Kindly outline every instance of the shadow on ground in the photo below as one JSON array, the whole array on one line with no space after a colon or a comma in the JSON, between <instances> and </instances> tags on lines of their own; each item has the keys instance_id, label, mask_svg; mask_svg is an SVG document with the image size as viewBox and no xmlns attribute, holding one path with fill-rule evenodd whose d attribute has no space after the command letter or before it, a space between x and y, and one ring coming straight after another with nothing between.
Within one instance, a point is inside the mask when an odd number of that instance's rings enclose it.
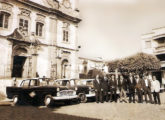
<instances>
[{"instance_id":1,"label":"shadow on ground","mask_svg":"<svg viewBox=\"0 0 165 120\"><path fill-rule=\"evenodd\" d=\"M74 116L63 114L56 113L56 110L60 108L60 107L66 105L62 103L59 103L54 105L49 108L48 108L41 106L22 105L16 106L0 106L0 120L94 120L96 119L82 117ZM73 103L72 105L74 105Z\"/></svg>"}]
</instances>

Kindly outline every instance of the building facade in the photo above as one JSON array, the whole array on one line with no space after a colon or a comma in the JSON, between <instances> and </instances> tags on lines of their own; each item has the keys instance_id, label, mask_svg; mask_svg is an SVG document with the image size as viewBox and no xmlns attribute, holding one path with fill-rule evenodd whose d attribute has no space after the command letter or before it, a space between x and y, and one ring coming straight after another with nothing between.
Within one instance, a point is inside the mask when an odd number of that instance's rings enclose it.
<instances>
[{"instance_id":1,"label":"building facade","mask_svg":"<svg viewBox=\"0 0 165 120\"><path fill-rule=\"evenodd\" d=\"M78 59L77 55L78 51L77 42L77 35L78 23L82 20L79 17L79 12L77 8L77 0L0 0L0 62L0 78L8 78L15 77L22 78L35 77L39 76L40 77L44 76L54 78L69 78L78 77L78 62L77 64Z\"/></svg>"},{"instance_id":2,"label":"building facade","mask_svg":"<svg viewBox=\"0 0 165 120\"><path fill-rule=\"evenodd\" d=\"M160 61L161 63L161 71L155 72L154 73L161 82L163 84L165 84L165 27L160 27L162 28L158 28L154 29L149 33L142 35L142 51L146 53L155 55Z\"/></svg>"},{"instance_id":3,"label":"building facade","mask_svg":"<svg viewBox=\"0 0 165 120\"><path fill-rule=\"evenodd\" d=\"M89 71L95 69L97 69L106 73L108 73L108 66L107 66L105 61L101 59L97 58L98 59L93 59L89 58L79 57L79 62L78 63L79 69L78 67L79 78L90 78L90 74Z\"/></svg>"}]
</instances>

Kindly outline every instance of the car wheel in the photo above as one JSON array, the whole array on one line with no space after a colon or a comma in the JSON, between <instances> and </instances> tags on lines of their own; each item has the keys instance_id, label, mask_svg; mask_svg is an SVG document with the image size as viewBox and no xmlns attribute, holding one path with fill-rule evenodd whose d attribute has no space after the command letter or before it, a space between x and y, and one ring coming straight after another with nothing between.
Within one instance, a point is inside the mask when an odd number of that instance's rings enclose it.
<instances>
[{"instance_id":1,"label":"car wheel","mask_svg":"<svg viewBox=\"0 0 165 120\"><path fill-rule=\"evenodd\" d=\"M52 101L52 96L50 95L46 95L45 98L44 102L45 106L47 106L48 107L52 105L53 99Z\"/></svg>"},{"instance_id":2,"label":"car wheel","mask_svg":"<svg viewBox=\"0 0 165 120\"><path fill-rule=\"evenodd\" d=\"M80 102L82 103L86 103L87 102L87 98L85 94L83 93L81 94L79 94Z\"/></svg>"}]
</instances>

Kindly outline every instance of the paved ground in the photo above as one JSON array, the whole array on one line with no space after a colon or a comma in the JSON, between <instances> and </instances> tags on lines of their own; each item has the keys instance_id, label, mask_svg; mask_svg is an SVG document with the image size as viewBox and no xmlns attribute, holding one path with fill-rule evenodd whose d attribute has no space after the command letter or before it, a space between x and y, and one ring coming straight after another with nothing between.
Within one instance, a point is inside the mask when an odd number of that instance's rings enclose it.
<instances>
[{"instance_id":1,"label":"paved ground","mask_svg":"<svg viewBox=\"0 0 165 120\"><path fill-rule=\"evenodd\" d=\"M160 105L162 106L157 105L143 104L129 104L111 103L113 104L107 103L101 104L93 103L89 103L87 104L82 104L70 106L61 107L60 109L55 110L55 113L63 113L71 115L82 116L86 117L102 119L109 120L147 120L164 120L165 118L165 105Z\"/></svg>"},{"instance_id":2,"label":"paved ground","mask_svg":"<svg viewBox=\"0 0 165 120\"><path fill-rule=\"evenodd\" d=\"M27 120L31 120L35 119L46 120L44 119L52 120L56 119L61 120L85 120L91 118L95 119L114 120L164 120L165 118L165 94L164 92L161 96L162 105L147 104L145 103L141 104L135 103L137 104L130 103L132 104L126 103L104 103L98 104L94 102L72 105L65 106L63 105L54 106L53 108L38 107L26 106L10 107L12 106L0 106L0 120L23 120L21 119ZM11 102L7 102L5 100L4 104L6 102L6 105L11 105Z\"/></svg>"},{"instance_id":3,"label":"paved ground","mask_svg":"<svg viewBox=\"0 0 165 120\"><path fill-rule=\"evenodd\" d=\"M0 106L0 120L96 120L94 119L82 117L78 117L70 115L55 113L51 112L55 110L53 108L53 110L49 108L43 108L41 109L37 107L31 106L18 106L14 107L10 106Z\"/></svg>"}]
</instances>

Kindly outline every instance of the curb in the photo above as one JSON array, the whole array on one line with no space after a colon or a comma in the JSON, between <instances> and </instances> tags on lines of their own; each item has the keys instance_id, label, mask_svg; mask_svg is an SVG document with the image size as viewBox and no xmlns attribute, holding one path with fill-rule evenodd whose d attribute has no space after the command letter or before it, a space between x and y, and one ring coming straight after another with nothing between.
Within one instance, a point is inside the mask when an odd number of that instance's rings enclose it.
<instances>
[{"instance_id":1,"label":"curb","mask_svg":"<svg viewBox=\"0 0 165 120\"><path fill-rule=\"evenodd\" d=\"M0 106L11 106L12 105L12 101L0 101Z\"/></svg>"}]
</instances>

